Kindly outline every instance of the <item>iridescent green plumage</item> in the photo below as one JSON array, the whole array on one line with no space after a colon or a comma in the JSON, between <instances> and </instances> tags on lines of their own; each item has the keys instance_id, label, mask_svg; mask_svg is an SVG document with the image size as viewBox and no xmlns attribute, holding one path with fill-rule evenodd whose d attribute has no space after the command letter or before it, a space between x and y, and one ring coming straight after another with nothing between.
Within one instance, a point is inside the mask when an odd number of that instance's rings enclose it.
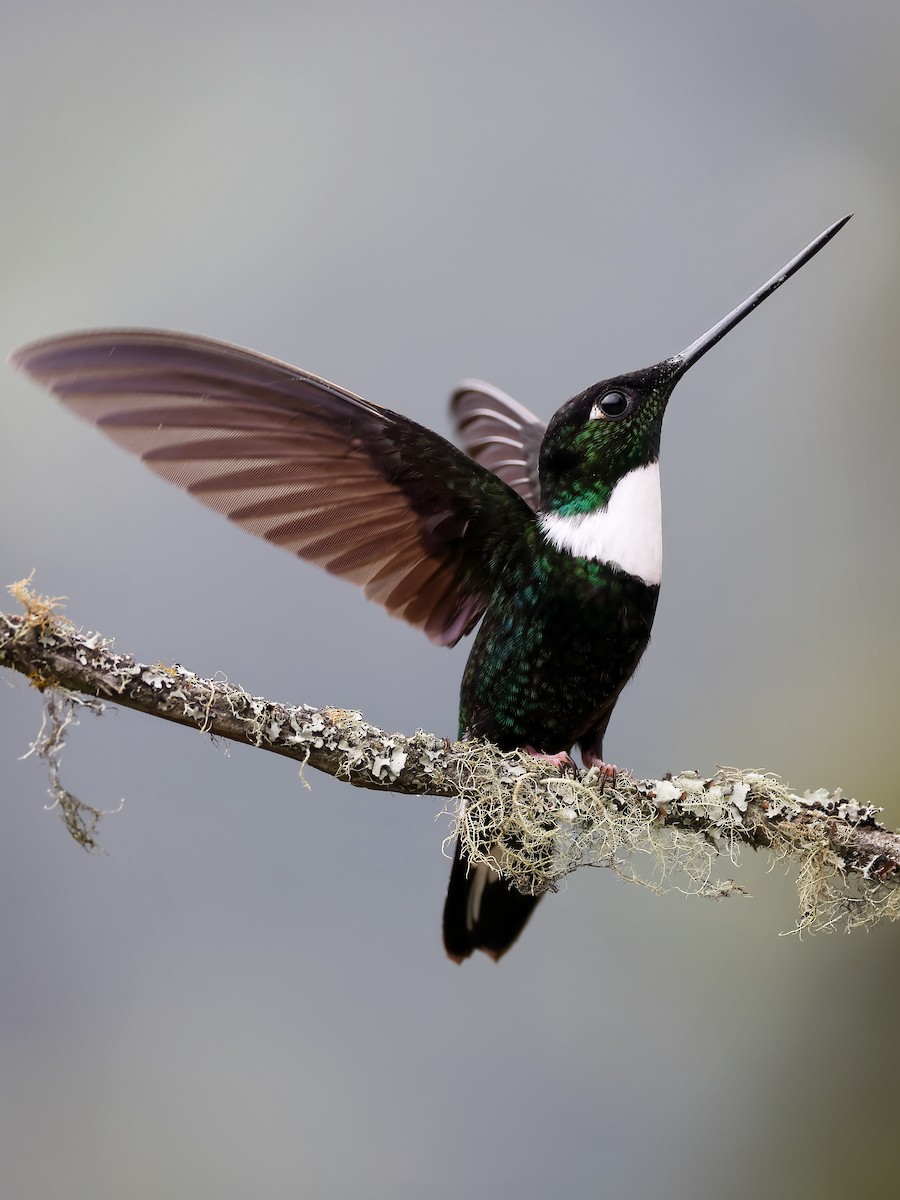
<instances>
[{"instance_id":1,"label":"iridescent green plumage","mask_svg":"<svg viewBox=\"0 0 900 1200\"><path fill-rule=\"evenodd\" d=\"M624 528L609 530L616 497L626 485L658 460L662 420L671 391L686 371L731 329L825 245L847 219L832 226L741 305L680 354L648 369L604 381L565 404L551 420L539 451L540 487L529 487L544 516L536 536L529 529L527 555L513 555L498 574L464 674L461 691L460 731L463 736L483 736L504 748L525 747L547 756L579 745L586 764L603 764L603 738L617 697L634 672L649 640L659 592L657 572L626 569L627 563L656 562L650 553L621 554ZM445 948L457 962L479 949L498 959L513 943L534 909L536 898L508 892L499 876L482 864L471 871L456 851L444 914ZM635 537L646 535L647 512L640 509L641 489L631 489L615 520L629 521L628 503L634 507ZM499 441L508 441L508 431L499 428ZM523 426L533 440L533 420Z\"/></svg>"},{"instance_id":2,"label":"iridescent green plumage","mask_svg":"<svg viewBox=\"0 0 900 1200\"><path fill-rule=\"evenodd\" d=\"M533 555L501 573L480 626L462 679L459 734L485 738L505 749L528 746L547 755L570 749L576 743L593 748L600 757L602 736L615 699L635 669L648 641L659 590L607 564L579 559L553 547L535 533Z\"/></svg>"}]
</instances>

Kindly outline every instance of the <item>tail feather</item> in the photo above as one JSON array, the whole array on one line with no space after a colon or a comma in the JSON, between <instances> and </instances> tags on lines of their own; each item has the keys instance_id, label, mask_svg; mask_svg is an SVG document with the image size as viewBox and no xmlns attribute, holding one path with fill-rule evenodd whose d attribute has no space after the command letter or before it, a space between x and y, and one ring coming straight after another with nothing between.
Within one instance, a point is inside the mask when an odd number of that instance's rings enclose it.
<instances>
[{"instance_id":1,"label":"tail feather","mask_svg":"<svg viewBox=\"0 0 900 1200\"><path fill-rule=\"evenodd\" d=\"M540 897L524 895L513 889L495 872L485 865L469 866L461 856L460 845L457 841L443 917L444 946L449 957L460 963L475 950L481 950L496 961L512 946L526 924Z\"/></svg>"}]
</instances>

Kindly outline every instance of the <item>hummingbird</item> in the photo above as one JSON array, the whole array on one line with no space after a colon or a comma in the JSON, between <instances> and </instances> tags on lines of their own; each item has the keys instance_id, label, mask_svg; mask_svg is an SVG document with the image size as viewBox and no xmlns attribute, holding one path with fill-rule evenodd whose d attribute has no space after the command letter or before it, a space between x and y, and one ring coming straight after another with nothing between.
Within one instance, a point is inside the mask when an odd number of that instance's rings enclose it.
<instances>
[{"instance_id":1,"label":"hummingbird","mask_svg":"<svg viewBox=\"0 0 900 1200\"><path fill-rule=\"evenodd\" d=\"M127 328L70 333L29 344L11 354L11 362L159 474L252 533L363 588L365 595L443 646L452 646L479 625L460 685L459 734L568 765L576 743L585 766L615 774L603 757L604 738L614 705L647 648L661 585L662 546L659 462L662 421L674 387L698 360L834 237L850 216L830 226L782 269L686 349L660 363L595 383L563 404L547 424L500 390L474 379L458 386L450 405L463 449L414 421L294 366L228 343L183 333ZM487 864L470 865L457 844L444 911L443 940L448 957L460 963L477 949L498 960L520 935L540 897L520 894Z\"/></svg>"}]
</instances>

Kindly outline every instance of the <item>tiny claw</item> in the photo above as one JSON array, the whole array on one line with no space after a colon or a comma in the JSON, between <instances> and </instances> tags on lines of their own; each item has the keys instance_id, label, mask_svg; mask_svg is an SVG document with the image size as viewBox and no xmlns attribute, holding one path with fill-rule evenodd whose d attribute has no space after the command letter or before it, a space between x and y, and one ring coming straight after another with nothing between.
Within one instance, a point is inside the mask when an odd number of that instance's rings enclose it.
<instances>
[{"instance_id":1,"label":"tiny claw","mask_svg":"<svg viewBox=\"0 0 900 1200\"><path fill-rule=\"evenodd\" d=\"M599 756L592 751L587 749L582 752L582 757L585 767L589 769L596 768L600 773L601 786L614 783L618 772L618 767L614 764L607 763Z\"/></svg>"},{"instance_id":2,"label":"tiny claw","mask_svg":"<svg viewBox=\"0 0 900 1200\"><path fill-rule=\"evenodd\" d=\"M578 771L575 764L568 752L561 751L555 754L548 754L540 752L530 745L526 745L520 748L532 757L547 764L557 766L562 773L570 772L574 774Z\"/></svg>"}]
</instances>

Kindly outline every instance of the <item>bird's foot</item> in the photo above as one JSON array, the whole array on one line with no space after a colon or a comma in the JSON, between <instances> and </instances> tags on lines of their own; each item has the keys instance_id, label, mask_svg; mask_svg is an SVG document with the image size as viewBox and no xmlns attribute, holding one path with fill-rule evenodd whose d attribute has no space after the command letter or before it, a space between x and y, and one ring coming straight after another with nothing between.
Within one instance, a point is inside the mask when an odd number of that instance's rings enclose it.
<instances>
[{"instance_id":1,"label":"bird's foot","mask_svg":"<svg viewBox=\"0 0 900 1200\"><path fill-rule=\"evenodd\" d=\"M605 762L599 755L590 750L582 750L582 758L585 766L588 770L596 768L599 773L601 787L614 783L618 772L617 765Z\"/></svg>"},{"instance_id":2,"label":"bird's foot","mask_svg":"<svg viewBox=\"0 0 900 1200\"><path fill-rule=\"evenodd\" d=\"M540 752L530 745L526 745L521 748L525 753L539 761L558 767L561 772L575 774L577 770L575 763L569 754L565 750L552 755Z\"/></svg>"}]
</instances>

